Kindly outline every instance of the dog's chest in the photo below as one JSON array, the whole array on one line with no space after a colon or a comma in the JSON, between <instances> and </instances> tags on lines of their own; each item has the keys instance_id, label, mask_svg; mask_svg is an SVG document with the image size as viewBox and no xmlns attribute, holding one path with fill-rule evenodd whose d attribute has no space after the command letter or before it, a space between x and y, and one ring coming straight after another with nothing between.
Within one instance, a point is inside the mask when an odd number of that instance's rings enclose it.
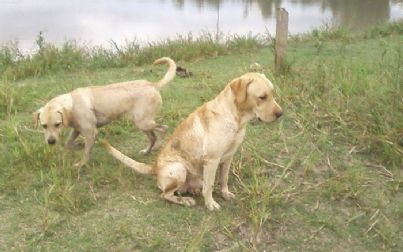
<instances>
[{"instance_id":1,"label":"dog's chest","mask_svg":"<svg viewBox=\"0 0 403 252\"><path fill-rule=\"evenodd\" d=\"M96 126L99 127L103 126L109 123L113 120L116 120L119 116L120 115L111 114L107 114L102 111L98 110L94 110L94 112L96 120Z\"/></svg>"},{"instance_id":2,"label":"dog's chest","mask_svg":"<svg viewBox=\"0 0 403 252\"><path fill-rule=\"evenodd\" d=\"M242 130L237 131L235 135L231 140L227 146L227 148L223 155L221 159L224 160L225 160L234 155L234 154L243 140L245 135L245 129L240 129Z\"/></svg>"},{"instance_id":3,"label":"dog's chest","mask_svg":"<svg viewBox=\"0 0 403 252\"><path fill-rule=\"evenodd\" d=\"M206 123L203 124L197 116L193 122L192 130L195 137L195 142L199 143L194 154L198 157L202 158L206 156L214 155L230 155L234 153L242 140L244 136L245 132L244 128L238 128L238 125L232 120L226 118L222 118L218 121L208 123L208 127L206 127Z\"/></svg>"},{"instance_id":4,"label":"dog's chest","mask_svg":"<svg viewBox=\"0 0 403 252\"><path fill-rule=\"evenodd\" d=\"M242 141L244 137L245 133L245 129L243 128L239 128L238 125L231 120L225 119L221 128L218 134L217 138L220 142L221 140L225 146L226 147L223 146L225 153L233 151L234 147L236 149Z\"/></svg>"}]
</instances>

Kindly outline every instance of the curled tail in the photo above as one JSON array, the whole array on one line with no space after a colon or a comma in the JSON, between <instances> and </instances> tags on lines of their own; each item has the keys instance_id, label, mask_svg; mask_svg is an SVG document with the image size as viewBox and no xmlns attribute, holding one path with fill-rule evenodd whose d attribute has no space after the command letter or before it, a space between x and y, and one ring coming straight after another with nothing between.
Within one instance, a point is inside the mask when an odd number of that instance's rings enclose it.
<instances>
[{"instance_id":1,"label":"curled tail","mask_svg":"<svg viewBox=\"0 0 403 252\"><path fill-rule=\"evenodd\" d=\"M176 64L173 60L168 57L164 57L159 59L158 59L152 64L155 65L165 63L167 63L169 67L168 70L162 79L157 82L156 83L156 88L159 90L168 83L175 77L176 73Z\"/></svg>"},{"instance_id":2,"label":"curled tail","mask_svg":"<svg viewBox=\"0 0 403 252\"><path fill-rule=\"evenodd\" d=\"M104 148L106 148L109 153L115 158L120 161L133 170L142 174L152 174L153 172L152 166L139 162L136 161L125 155L111 145L110 145L108 141L102 139L101 143Z\"/></svg>"}]
</instances>

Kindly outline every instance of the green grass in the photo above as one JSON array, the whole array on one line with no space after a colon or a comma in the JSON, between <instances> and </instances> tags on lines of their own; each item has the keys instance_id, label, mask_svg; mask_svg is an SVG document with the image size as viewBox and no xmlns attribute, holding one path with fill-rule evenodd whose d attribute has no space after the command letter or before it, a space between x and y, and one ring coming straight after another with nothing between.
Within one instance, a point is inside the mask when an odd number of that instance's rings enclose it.
<instances>
[{"instance_id":1,"label":"green grass","mask_svg":"<svg viewBox=\"0 0 403 252\"><path fill-rule=\"evenodd\" d=\"M259 49L266 45L268 40L264 36L258 35L248 35L244 36L230 35L224 36L223 34L218 42L214 34L204 33L196 37L191 34L166 40L149 43L147 46L141 46L137 40L129 41L123 46L119 46L113 40L110 48L99 47L89 48L78 44L74 41L69 41L58 47L47 42L42 32L37 35L36 44L36 51L30 55L24 55L18 47L18 43L14 41L3 44L0 48L0 74L7 79L16 80L34 76L35 77L44 76L50 73L66 71L75 71L84 69L93 71L100 69L133 66L138 66L151 64L155 59L169 55L175 60L201 60L210 57L221 55L226 55L235 50L239 52L245 52Z\"/></svg>"},{"instance_id":2,"label":"green grass","mask_svg":"<svg viewBox=\"0 0 403 252\"><path fill-rule=\"evenodd\" d=\"M57 53L42 64L37 55L6 61L5 46L0 56L2 77L0 84L0 250L135 251L210 251L215 250L238 251L331 251L399 251L403 246L403 94L402 90L403 52L403 23L399 22L355 36L345 31L324 30L291 39L288 52L288 67L282 75L274 74L272 48L255 38L235 42L239 37L219 45L212 41L204 44L187 42L181 40L161 42L155 49L142 49L144 54L122 61L115 53L112 62L87 58L82 62L83 53L61 52L68 49L46 46ZM250 64L257 62L263 66L263 71L276 86L277 100L284 110L284 117L277 123L249 125L245 140L233 160L230 188L238 198L232 202L225 202L217 193L215 197L222 207L221 211L211 212L204 207L203 199L198 196L196 207L182 207L162 201L153 178L135 174L111 157L96 143L89 164L79 170L73 166L83 153L66 151L61 146L47 147L39 129L32 128L31 113L54 96L82 86L102 84L141 78L156 80L166 71L164 67L154 68L147 64L159 56L170 56L195 74L191 78L183 79L178 77L162 91L164 105L156 120L169 125L170 131L195 108L216 95L228 81L248 71ZM126 121L118 121L101 129L98 139L105 138L124 152L138 160L151 163L157 155L143 156L137 153L147 144L146 137ZM72 62L72 68L64 67L66 62ZM224 48L221 53L216 47Z\"/></svg>"}]
</instances>

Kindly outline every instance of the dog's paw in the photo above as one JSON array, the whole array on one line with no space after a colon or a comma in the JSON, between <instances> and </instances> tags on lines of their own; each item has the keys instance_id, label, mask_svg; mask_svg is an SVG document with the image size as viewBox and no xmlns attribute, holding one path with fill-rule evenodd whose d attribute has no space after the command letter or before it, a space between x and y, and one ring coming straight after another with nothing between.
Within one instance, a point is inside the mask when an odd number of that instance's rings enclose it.
<instances>
[{"instance_id":1,"label":"dog's paw","mask_svg":"<svg viewBox=\"0 0 403 252\"><path fill-rule=\"evenodd\" d=\"M222 192L222 196L225 200L229 201L230 200L235 199L235 195L232 193L228 191L224 192Z\"/></svg>"},{"instance_id":2,"label":"dog's paw","mask_svg":"<svg viewBox=\"0 0 403 252\"><path fill-rule=\"evenodd\" d=\"M211 202L206 202L205 204L208 209L212 211L215 210L219 210L221 208L219 204L213 200L209 201Z\"/></svg>"},{"instance_id":3,"label":"dog's paw","mask_svg":"<svg viewBox=\"0 0 403 252\"><path fill-rule=\"evenodd\" d=\"M161 125L160 127L156 129L158 133L163 134L165 134L167 131L169 127L167 126L169 125Z\"/></svg>"},{"instance_id":4,"label":"dog's paw","mask_svg":"<svg viewBox=\"0 0 403 252\"><path fill-rule=\"evenodd\" d=\"M195 200L191 197L181 197L180 200L184 205L189 206L194 206L196 204Z\"/></svg>"},{"instance_id":5,"label":"dog's paw","mask_svg":"<svg viewBox=\"0 0 403 252\"><path fill-rule=\"evenodd\" d=\"M140 150L139 153L140 154L146 155L150 153L150 151L147 147L146 149Z\"/></svg>"},{"instance_id":6,"label":"dog's paw","mask_svg":"<svg viewBox=\"0 0 403 252\"><path fill-rule=\"evenodd\" d=\"M83 161L82 159L82 161L75 163L74 166L75 167L79 168L85 165L86 163L86 161Z\"/></svg>"}]
</instances>

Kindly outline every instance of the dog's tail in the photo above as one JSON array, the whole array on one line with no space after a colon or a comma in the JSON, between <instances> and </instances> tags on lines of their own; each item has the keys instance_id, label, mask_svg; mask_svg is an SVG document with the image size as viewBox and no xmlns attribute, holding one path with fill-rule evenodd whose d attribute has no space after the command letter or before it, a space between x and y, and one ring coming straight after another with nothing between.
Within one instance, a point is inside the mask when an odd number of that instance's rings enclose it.
<instances>
[{"instance_id":1,"label":"dog's tail","mask_svg":"<svg viewBox=\"0 0 403 252\"><path fill-rule=\"evenodd\" d=\"M168 70L162 79L157 82L156 83L156 87L159 91L160 90L175 77L176 73L176 68L177 68L176 64L171 58L167 57L162 57L164 58L157 59L153 64L153 65L164 64L162 63L167 63L169 67Z\"/></svg>"},{"instance_id":2,"label":"dog's tail","mask_svg":"<svg viewBox=\"0 0 403 252\"><path fill-rule=\"evenodd\" d=\"M109 143L107 140L101 140L101 143L103 147L107 149L107 150L112 156L120 161L133 170L142 174L153 174L153 171L152 166L139 162L138 162L134 160L122 153L111 145Z\"/></svg>"}]
</instances>

